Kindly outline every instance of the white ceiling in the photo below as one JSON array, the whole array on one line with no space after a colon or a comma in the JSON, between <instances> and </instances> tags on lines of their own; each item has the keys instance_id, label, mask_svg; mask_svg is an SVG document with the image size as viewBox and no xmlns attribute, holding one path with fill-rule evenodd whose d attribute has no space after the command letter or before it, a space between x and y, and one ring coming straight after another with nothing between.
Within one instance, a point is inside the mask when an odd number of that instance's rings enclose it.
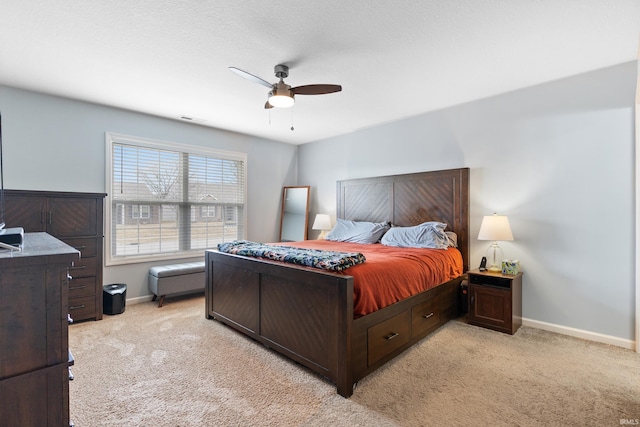
<instances>
[{"instance_id":1,"label":"white ceiling","mask_svg":"<svg viewBox=\"0 0 640 427\"><path fill-rule=\"evenodd\" d=\"M205 125L296 144L319 140L465 102L637 59L640 30L640 0L266 0L55 0L4 0L0 6L0 84L153 114L178 120L183 115L199 120ZM280 62L291 66L287 83L293 86L318 83L342 84L343 92L317 96L297 96L295 108L264 110L268 89L229 72L228 66L237 67L274 83L273 67Z\"/></svg>"}]
</instances>

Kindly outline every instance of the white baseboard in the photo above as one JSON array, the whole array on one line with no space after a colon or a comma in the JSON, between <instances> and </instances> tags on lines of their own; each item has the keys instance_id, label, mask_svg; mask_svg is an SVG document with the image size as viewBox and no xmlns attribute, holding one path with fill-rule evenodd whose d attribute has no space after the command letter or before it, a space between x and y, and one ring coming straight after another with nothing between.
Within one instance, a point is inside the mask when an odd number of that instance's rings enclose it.
<instances>
[{"instance_id":1,"label":"white baseboard","mask_svg":"<svg viewBox=\"0 0 640 427\"><path fill-rule=\"evenodd\" d=\"M151 301L153 297L153 295L147 295L149 296L145 296L128 299L126 301L126 305L133 305Z\"/></svg>"},{"instance_id":2,"label":"white baseboard","mask_svg":"<svg viewBox=\"0 0 640 427\"><path fill-rule=\"evenodd\" d=\"M148 296L144 296L128 299L126 300L126 304L131 305L133 305L147 302L152 301L153 295L146 295ZM174 297L183 295L187 295L194 294L200 292L204 295L204 289L201 291L187 291L175 293L171 294L170 297Z\"/></svg>"},{"instance_id":3,"label":"white baseboard","mask_svg":"<svg viewBox=\"0 0 640 427\"><path fill-rule=\"evenodd\" d=\"M634 341L612 336L584 330L569 327L535 320L526 318L522 318L522 325L570 336L620 347L631 350L636 350L636 346ZM127 299L126 303L128 306L151 301L154 296L151 295Z\"/></svg>"},{"instance_id":4,"label":"white baseboard","mask_svg":"<svg viewBox=\"0 0 640 427\"><path fill-rule=\"evenodd\" d=\"M531 327L579 338L616 346L631 350L636 350L636 346L634 341L612 336L574 328L530 319L526 318L522 318L522 322L523 326Z\"/></svg>"}]
</instances>

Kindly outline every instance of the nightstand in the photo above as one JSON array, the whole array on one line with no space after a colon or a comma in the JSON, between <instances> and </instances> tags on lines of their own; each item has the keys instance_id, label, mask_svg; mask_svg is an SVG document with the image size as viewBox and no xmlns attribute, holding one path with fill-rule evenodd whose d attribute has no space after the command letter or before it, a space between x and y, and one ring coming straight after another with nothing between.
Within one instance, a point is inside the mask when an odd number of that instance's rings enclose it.
<instances>
[{"instance_id":1,"label":"nightstand","mask_svg":"<svg viewBox=\"0 0 640 427\"><path fill-rule=\"evenodd\" d=\"M505 333L514 334L522 324L522 272L515 275L506 275L485 271L473 270L468 272L469 292L469 305L468 320L469 324L484 327Z\"/></svg>"}]
</instances>

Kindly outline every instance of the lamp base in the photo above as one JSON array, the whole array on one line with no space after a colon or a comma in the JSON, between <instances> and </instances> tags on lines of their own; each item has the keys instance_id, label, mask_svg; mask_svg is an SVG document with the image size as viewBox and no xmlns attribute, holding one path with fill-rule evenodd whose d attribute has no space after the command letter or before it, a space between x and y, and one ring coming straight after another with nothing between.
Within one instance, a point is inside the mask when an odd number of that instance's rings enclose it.
<instances>
[{"instance_id":1,"label":"lamp base","mask_svg":"<svg viewBox=\"0 0 640 427\"><path fill-rule=\"evenodd\" d=\"M495 240L490 246L487 251L486 255L488 262L487 270L491 272L501 272L502 268L501 263L504 257L503 252Z\"/></svg>"}]
</instances>

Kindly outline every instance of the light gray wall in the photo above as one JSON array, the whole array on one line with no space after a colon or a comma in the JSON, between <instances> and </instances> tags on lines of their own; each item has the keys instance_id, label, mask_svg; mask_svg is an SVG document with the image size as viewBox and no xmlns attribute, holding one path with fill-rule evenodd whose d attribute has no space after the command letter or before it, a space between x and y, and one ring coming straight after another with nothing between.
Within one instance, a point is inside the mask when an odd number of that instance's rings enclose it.
<instances>
[{"instance_id":1,"label":"light gray wall","mask_svg":"<svg viewBox=\"0 0 640 427\"><path fill-rule=\"evenodd\" d=\"M0 110L2 114L4 159L4 185L9 189L94 192L105 192L105 131L147 138L246 153L248 166L247 238L258 241L276 241L278 237L282 186L297 184L297 146L191 124L83 102L0 86ZM148 295L147 272L152 263L141 263L124 266L105 267L104 272L104 283L127 283L127 299Z\"/></svg>"},{"instance_id":2,"label":"light gray wall","mask_svg":"<svg viewBox=\"0 0 640 427\"><path fill-rule=\"evenodd\" d=\"M299 182L316 189L311 202L311 213L330 213L335 221L335 180L463 167L471 167L471 266L477 266L490 243L476 240L482 216L495 212L508 215L515 240L501 243L505 256L520 260L523 272L523 318L630 340L634 339L634 117L634 103L637 63L633 62L462 105L334 138L302 145L298 152ZM310 230L310 239L318 233Z\"/></svg>"}]
</instances>

